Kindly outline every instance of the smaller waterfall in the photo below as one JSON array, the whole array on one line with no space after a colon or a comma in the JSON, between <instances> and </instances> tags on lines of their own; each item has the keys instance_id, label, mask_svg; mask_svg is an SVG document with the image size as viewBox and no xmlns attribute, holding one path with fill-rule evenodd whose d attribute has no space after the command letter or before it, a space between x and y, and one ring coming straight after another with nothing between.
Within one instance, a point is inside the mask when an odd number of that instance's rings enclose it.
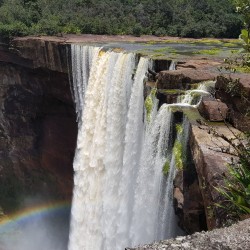
<instances>
[{"instance_id":1,"label":"smaller waterfall","mask_svg":"<svg viewBox=\"0 0 250 250\"><path fill-rule=\"evenodd\" d=\"M203 82L198 85L197 89L189 90L186 91L185 95L180 95L177 100L177 103L179 103L193 105L196 107L198 106L200 101L203 96L211 96L211 89L214 88L215 84L215 81L205 81L207 82Z\"/></svg>"},{"instance_id":2,"label":"smaller waterfall","mask_svg":"<svg viewBox=\"0 0 250 250\"><path fill-rule=\"evenodd\" d=\"M169 67L170 72L171 71L176 70L176 65L175 61L171 61L171 63Z\"/></svg>"},{"instance_id":3,"label":"smaller waterfall","mask_svg":"<svg viewBox=\"0 0 250 250\"><path fill-rule=\"evenodd\" d=\"M96 47L84 46L80 46L72 44L71 49L71 59L73 67L72 68L73 89L73 94L76 105L76 112L78 117L78 121L82 115L84 104L85 92L88 84L89 78L90 70L92 66L92 62L97 60L95 59L98 55L100 48Z\"/></svg>"},{"instance_id":4,"label":"smaller waterfall","mask_svg":"<svg viewBox=\"0 0 250 250\"><path fill-rule=\"evenodd\" d=\"M159 232L159 228L165 231L165 227L161 225L166 223L158 218L161 211L162 205L161 195L165 182L163 176L162 169L167 157L172 120L172 112L169 110L167 105L163 105L160 109L155 118L153 119L147 124L144 138L139 171L136 182L135 193L135 202L133 210L133 214L130 235L133 240L131 245L137 245L143 242L150 242L161 239L160 234L165 235L165 232ZM138 232L142 232L139 235Z\"/></svg>"}]
</instances>

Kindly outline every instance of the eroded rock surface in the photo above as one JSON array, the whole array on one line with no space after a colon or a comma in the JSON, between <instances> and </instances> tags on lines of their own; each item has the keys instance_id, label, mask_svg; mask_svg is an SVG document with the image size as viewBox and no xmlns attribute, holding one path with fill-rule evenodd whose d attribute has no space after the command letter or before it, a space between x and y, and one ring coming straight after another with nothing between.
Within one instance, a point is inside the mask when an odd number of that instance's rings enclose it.
<instances>
[{"instance_id":1,"label":"eroded rock surface","mask_svg":"<svg viewBox=\"0 0 250 250\"><path fill-rule=\"evenodd\" d=\"M68 52L67 50L71 48L60 41L60 43L48 40L38 39L33 39L18 39L13 41L14 52L22 58L32 60L32 68L44 68L55 71L59 72L68 73L68 58L67 56Z\"/></svg>"},{"instance_id":2,"label":"eroded rock surface","mask_svg":"<svg viewBox=\"0 0 250 250\"><path fill-rule=\"evenodd\" d=\"M228 228L218 229L208 232L195 233L195 234L183 237L177 237L176 239L172 239L154 243L134 248L126 248L126 250L175 250L179 249L181 250L185 249L196 250L226 250L224 249L231 250L246 250L250 249L250 219L247 219L236 224Z\"/></svg>"},{"instance_id":3,"label":"eroded rock surface","mask_svg":"<svg viewBox=\"0 0 250 250\"><path fill-rule=\"evenodd\" d=\"M157 84L158 88L163 89L188 89L190 88L190 84L194 83L198 83L202 81L212 80L216 78L216 73L211 72L207 70L193 69L188 69L184 68L186 69L181 69L174 71L161 71L157 76L158 82Z\"/></svg>"}]
</instances>

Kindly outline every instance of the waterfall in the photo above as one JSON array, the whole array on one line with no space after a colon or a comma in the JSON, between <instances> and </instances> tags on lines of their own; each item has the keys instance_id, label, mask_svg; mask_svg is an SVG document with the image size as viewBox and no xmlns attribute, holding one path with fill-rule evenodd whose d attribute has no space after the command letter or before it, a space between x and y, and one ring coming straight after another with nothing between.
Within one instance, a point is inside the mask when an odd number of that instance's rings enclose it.
<instances>
[{"instance_id":1,"label":"waterfall","mask_svg":"<svg viewBox=\"0 0 250 250\"><path fill-rule=\"evenodd\" d=\"M133 214L130 234L132 241L132 245L137 245L143 242L151 242L154 240L158 240L163 239L158 235L160 234L159 229L164 222L159 220L159 215L161 211L161 190L165 184L162 171L163 166L166 160L168 150L167 149L169 144L172 114L167 105L163 105L157 114L155 119L151 119L151 121L146 127L143 146L141 155L139 172L137 176L135 191L135 203L133 209Z\"/></svg>"},{"instance_id":2,"label":"waterfall","mask_svg":"<svg viewBox=\"0 0 250 250\"><path fill-rule=\"evenodd\" d=\"M169 67L170 72L171 71L176 70L176 65L175 61L171 61L171 63Z\"/></svg>"},{"instance_id":3,"label":"waterfall","mask_svg":"<svg viewBox=\"0 0 250 250\"><path fill-rule=\"evenodd\" d=\"M72 90L75 102L78 119L78 131L77 146L74 161L74 188L71 213L71 220L68 250L116 250L177 236L179 234L173 206L173 184L178 160L175 156L173 146L173 112L190 108L195 109L202 96L211 94L207 90L214 84L210 82L199 86L196 90L187 91L184 97L180 98L176 104L163 104L158 111L159 100L155 96L155 92L150 92L149 107L144 103L144 85L151 62L148 58L138 58L132 53L116 53L111 50L105 51L100 48L77 45L71 45L72 76L73 82ZM178 135L176 140L182 143L184 150L187 146L189 123L185 117L182 125L185 129L184 133ZM168 172L163 174L165 166ZM175 67L173 62L171 69Z\"/></svg>"},{"instance_id":4,"label":"waterfall","mask_svg":"<svg viewBox=\"0 0 250 250\"><path fill-rule=\"evenodd\" d=\"M76 45L71 45L72 63L73 93L76 104L79 128L74 163L75 174L74 179L74 187L71 216L71 225L69 241L69 250L106 250L123 249L127 247L163 239L175 235L170 232L174 225L166 225L166 223L173 223L169 217L173 210L171 200L175 168L174 161L171 156L170 141L172 118L172 113L168 105L163 105L158 112L158 99L153 96L153 105L149 120L147 119L146 110L144 106L144 82L147 76L148 69L151 68L151 61L146 58L142 58L138 61L133 53L117 53L110 50L104 52L101 48ZM168 177L163 175L162 169L167 160L172 161Z\"/></svg>"},{"instance_id":5,"label":"waterfall","mask_svg":"<svg viewBox=\"0 0 250 250\"><path fill-rule=\"evenodd\" d=\"M95 47L84 46L80 46L72 44L71 47L71 59L73 67L72 67L73 93L74 98L76 105L76 111L78 118L82 117L82 113L84 105L85 90L86 90L88 83L89 76L92 63L93 59L95 62L95 58L99 52L99 48Z\"/></svg>"},{"instance_id":6,"label":"waterfall","mask_svg":"<svg viewBox=\"0 0 250 250\"><path fill-rule=\"evenodd\" d=\"M197 89L190 90L186 91L185 95L180 95L177 100L177 103L188 104L193 105L191 104L195 103L194 106L197 107L203 96L211 96L211 88L212 90L215 86L215 81L206 81L199 84L198 85ZM195 97L198 97L198 100L195 100Z\"/></svg>"}]
</instances>

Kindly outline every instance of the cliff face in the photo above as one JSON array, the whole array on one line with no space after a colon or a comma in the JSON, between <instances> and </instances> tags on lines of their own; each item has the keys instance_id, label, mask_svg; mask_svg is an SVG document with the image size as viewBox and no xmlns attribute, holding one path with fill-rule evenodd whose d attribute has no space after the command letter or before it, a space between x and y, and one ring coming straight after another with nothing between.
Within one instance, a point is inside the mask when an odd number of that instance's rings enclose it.
<instances>
[{"instance_id":1,"label":"cliff face","mask_svg":"<svg viewBox=\"0 0 250 250\"><path fill-rule=\"evenodd\" d=\"M24 197L38 195L42 198L70 199L72 194L73 176L72 164L77 134L77 128L76 119L73 101L71 95L68 76L66 73L66 54L63 49L64 57L62 61L57 55L61 53L59 48L54 47L50 45L40 48L40 44L33 43L33 47L28 43L29 48L25 47L23 51L21 45L18 46L19 54L28 58L21 57L16 53L12 53L3 48L0 52L0 104L1 108L0 125L0 183L1 191L0 206L7 210L11 210L15 208Z\"/></svg>"}]
</instances>

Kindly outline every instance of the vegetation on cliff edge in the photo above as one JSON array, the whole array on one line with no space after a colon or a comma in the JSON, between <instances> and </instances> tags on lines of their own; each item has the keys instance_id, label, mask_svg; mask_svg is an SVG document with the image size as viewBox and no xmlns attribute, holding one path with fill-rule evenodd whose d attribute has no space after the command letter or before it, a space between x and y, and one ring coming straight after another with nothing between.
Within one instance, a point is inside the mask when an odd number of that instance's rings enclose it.
<instances>
[{"instance_id":1,"label":"vegetation on cliff edge","mask_svg":"<svg viewBox=\"0 0 250 250\"><path fill-rule=\"evenodd\" d=\"M217 189L224 198L225 200L223 205L219 204L226 212L229 220L235 220L243 218L250 217L250 132L248 131L241 135L235 135L233 139L228 141L230 146L234 149L234 153L236 157L232 157L232 161L228 166L228 174L224 180L224 186ZM240 38L243 44L243 49L233 59L229 58L225 59L225 63L227 64L226 69L233 73L241 70L250 68L250 0L234 0L237 11L241 13L244 21L244 27L241 32ZM250 107L250 101L248 96L239 84L239 79L233 80L230 76L230 80L226 90L232 97L236 96L240 97L241 102L247 106L245 107ZM249 108L247 108L244 115L249 117Z\"/></svg>"}]
</instances>

